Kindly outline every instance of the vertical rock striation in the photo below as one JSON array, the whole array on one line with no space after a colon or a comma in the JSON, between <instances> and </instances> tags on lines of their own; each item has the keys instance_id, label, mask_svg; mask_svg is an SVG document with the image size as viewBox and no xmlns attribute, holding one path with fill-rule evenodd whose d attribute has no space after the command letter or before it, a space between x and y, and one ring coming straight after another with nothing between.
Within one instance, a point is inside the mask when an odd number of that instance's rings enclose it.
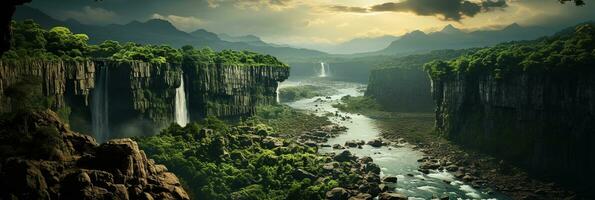
<instances>
[{"instance_id":1,"label":"vertical rock striation","mask_svg":"<svg viewBox=\"0 0 595 200\"><path fill-rule=\"evenodd\" d=\"M183 67L188 80L189 102L189 109L192 120L200 119L207 116L215 116L225 118L232 118L254 114L256 105L271 104L276 103L276 91L278 83L288 78L289 74L289 68L277 66L243 66L212 64L188 66Z\"/></svg>"},{"instance_id":2,"label":"vertical rock striation","mask_svg":"<svg viewBox=\"0 0 595 200\"><path fill-rule=\"evenodd\" d=\"M181 68L167 64L156 64L133 61L129 62L111 61L95 61L98 67L103 66L108 67L110 84L108 88L109 104L109 119L111 138L126 136L149 135L158 133L160 129L174 122L175 98L175 89L180 86Z\"/></svg>"},{"instance_id":3,"label":"vertical rock striation","mask_svg":"<svg viewBox=\"0 0 595 200\"><path fill-rule=\"evenodd\" d=\"M460 143L517 163L536 174L577 185L588 186L595 174L595 126L595 75L591 72L587 73L570 72L562 73L537 73L521 72L500 78L487 74L454 74L432 80L432 93L437 106L436 115L436 124L437 130Z\"/></svg>"},{"instance_id":4,"label":"vertical rock striation","mask_svg":"<svg viewBox=\"0 0 595 200\"><path fill-rule=\"evenodd\" d=\"M88 96L94 85L94 78L95 66L92 61L72 61L50 60L24 59L22 60L0 60L0 91L4 91L14 85L23 81L31 81L35 79L40 85L41 93L52 100L53 108L58 109L66 106L66 101L76 101L81 102L82 106L86 106L88 102ZM0 112L7 112L11 111L10 100L3 92L0 95Z\"/></svg>"}]
</instances>

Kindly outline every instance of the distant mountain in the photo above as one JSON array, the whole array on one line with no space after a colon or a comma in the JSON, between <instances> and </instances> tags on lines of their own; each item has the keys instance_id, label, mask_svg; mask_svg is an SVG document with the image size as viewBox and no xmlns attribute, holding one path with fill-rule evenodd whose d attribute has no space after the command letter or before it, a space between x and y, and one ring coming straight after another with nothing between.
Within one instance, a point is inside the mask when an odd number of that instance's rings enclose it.
<instances>
[{"instance_id":1,"label":"distant mountain","mask_svg":"<svg viewBox=\"0 0 595 200\"><path fill-rule=\"evenodd\" d=\"M515 23L499 30L484 30L468 32L459 29L449 24L440 31L427 34L419 30L408 33L404 35L399 39L394 41L386 48L380 51L369 54L407 54L423 52L428 52L432 50L447 49L459 49L490 46L500 43L511 41L530 40L549 35L555 32L554 30L538 27L523 27Z\"/></svg>"},{"instance_id":2,"label":"distant mountain","mask_svg":"<svg viewBox=\"0 0 595 200\"><path fill-rule=\"evenodd\" d=\"M385 36L373 37L367 37L355 38L351 40L336 44L321 44L305 45L301 47L319 50L322 51L333 54L352 54L378 51L383 49L390 45L390 43L400 38L399 37L390 35L383 35Z\"/></svg>"},{"instance_id":3,"label":"distant mountain","mask_svg":"<svg viewBox=\"0 0 595 200\"><path fill-rule=\"evenodd\" d=\"M100 43L106 40L113 40L121 42L134 42L144 44L166 44L175 47L180 47L186 45L190 45L201 48L208 47L217 50L229 49L238 50L249 50L261 53L268 54L278 57L284 61L299 60L303 59L316 58L327 56L328 54L314 50L284 47L270 45L261 41L263 43L257 45L252 42L244 42L240 41L236 42L221 40L217 34L201 29L189 33L176 29L170 22L159 19L152 19L145 22L134 21L124 25L114 24L104 26L90 25L82 24L75 20L71 19L64 21L57 20L37 9L26 6L18 7L13 19L19 21L19 20L32 19L45 28L50 28L56 26L65 26L69 28L74 32L87 34L90 38L90 43Z\"/></svg>"}]
</instances>

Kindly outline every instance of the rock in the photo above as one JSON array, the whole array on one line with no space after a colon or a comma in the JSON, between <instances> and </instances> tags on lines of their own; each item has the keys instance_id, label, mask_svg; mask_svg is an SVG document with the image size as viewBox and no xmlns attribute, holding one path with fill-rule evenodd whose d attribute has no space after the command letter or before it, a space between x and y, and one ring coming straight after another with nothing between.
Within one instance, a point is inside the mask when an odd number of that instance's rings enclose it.
<instances>
[{"instance_id":1,"label":"rock","mask_svg":"<svg viewBox=\"0 0 595 200\"><path fill-rule=\"evenodd\" d=\"M265 148L270 149L276 148L278 147L282 147L283 145L283 141L281 139L268 136L262 141L262 142Z\"/></svg>"},{"instance_id":2,"label":"rock","mask_svg":"<svg viewBox=\"0 0 595 200\"><path fill-rule=\"evenodd\" d=\"M373 198L373 196L369 194L365 193L360 193L355 196L350 197L349 200L372 200Z\"/></svg>"},{"instance_id":3,"label":"rock","mask_svg":"<svg viewBox=\"0 0 595 200\"><path fill-rule=\"evenodd\" d=\"M334 149L346 149L344 147L339 144L335 144L331 147Z\"/></svg>"},{"instance_id":4,"label":"rock","mask_svg":"<svg viewBox=\"0 0 595 200\"><path fill-rule=\"evenodd\" d=\"M466 175L462 177L463 181L469 182L475 180L476 178L470 175Z\"/></svg>"},{"instance_id":5,"label":"rock","mask_svg":"<svg viewBox=\"0 0 595 200\"><path fill-rule=\"evenodd\" d=\"M375 174L379 174L381 170L379 166L377 164L373 163L369 163L362 165L362 171L367 172L365 173L371 172Z\"/></svg>"},{"instance_id":6,"label":"rock","mask_svg":"<svg viewBox=\"0 0 595 200\"><path fill-rule=\"evenodd\" d=\"M382 180L383 182L392 183L396 183L398 179L397 177L391 176L386 176L388 177L384 177Z\"/></svg>"},{"instance_id":7,"label":"rock","mask_svg":"<svg viewBox=\"0 0 595 200\"><path fill-rule=\"evenodd\" d=\"M380 147L384 145L383 141L380 139L375 139L371 141L367 141L369 142L367 144L373 147Z\"/></svg>"},{"instance_id":8,"label":"rock","mask_svg":"<svg viewBox=\"0 0 595 200\"><path fill-rule=\"evenodd\" d=\"M111 140L99 146L94 141L78 133L72 132L63 124L59 121L54 113L50 111L44 111L26 115L31 126L23 127L25 123L6 123L0 120L0 133L4 134L6 130L12 132L17 130L33 132L50 129L58 130L54 136L63 141L64 146L59 145L66 156L61 159L55 159L55 157L40 157L27 154L19 154L17 158L11 158L0 161L0 185L2 189L1 200L6 196L18 199L123 199L144 199L163 198L187 200L189 197L180 184L179 180L173 173L167 172L167 168L147 158L143 151L139 149L137 143L129 139L121 139ZM25 146L32 152L45 150L41 147L14 142L10 148L17 148ZM24 135L30 135L28 132L20 132ZM35 139L39 135L31 135Z\"/></svg>"},{"instance_id":9,"label":"rock","mask_svg":"<svg viewBox=\"0 0 595 200\"><path fill-rule=\"evenodd\" d=\"M358 146L357 141L352 140L350 141L346 141L345 144L346 147L354 148Z\"/></svg>"},{"instance_id":10,"label":"rock","mask_svg":"<svg viewBox=\"0 0 595 200\"><path fill-rule=\"evenodd\" d=\"M316 180L317 176L307 171L300 169L295 169L292 175L296 180L301 180L305 178L307 178L311 180Z\"/></svg>"},{"instance_id":11,"label":"rock","mask_svg":"<svg viewBox=\"0 0 595 200\"><path fill-rule=\"evenodd\" d=\"M399 193L396 193L384 192L380 194L378 199L381 200L406 200L409 198L404 195Z\"/></svg>"},{"instance_id":12,"label":"rock","mask_svg":"<svg viewBox=\"0 0 595 200\"><path fill-rule=\"evenodd\" d=\"M346 189L339 187L337 187L332 189L326 193L326 198L330 200L348 200L349 196L349 194Z\"/></svg>"},{"instance_id":13,"label":"rock","mask_svg":"<svg viewBox=\"0 0 595 200\"><path fill-rule=\"evenodd\" d=\"M329 162L331 163L326 163L323 165L323 169L328 170L326 171L331 171L336 168L339 167L339 163L337 162Z\"/></svg>"},{"instance_id":14,"label":"rock","mask_svg":"<svg viewBox=\"0 0 595 200\"><path fill-rule=\"evenodd\" d=\"M453 164L446 166L445 169L451 172L457 171L458 170L458 166Z\"/></svg>"},{"instance_id":15,"label":"rock","mask_svg":"<svg viewBox=\"0 0 595 200\"><path fill-rule=\"evenodd\" d=\"M354 161L357 159L350 151L346 150L338 154L339 155L334 156L334 160L339 162L343 162Z\"/></svg>"},{"instance_id":16,"label":"rock","mask_svg":"<svg viewBox=\"0 0 595 200\"><path fill-rule=\"evenodd\" d=\"M359 158L358 161L360 164L366 164L374 161L373 160L372 158L368 156L366 156Z\"/></svg>"}]
</instances>

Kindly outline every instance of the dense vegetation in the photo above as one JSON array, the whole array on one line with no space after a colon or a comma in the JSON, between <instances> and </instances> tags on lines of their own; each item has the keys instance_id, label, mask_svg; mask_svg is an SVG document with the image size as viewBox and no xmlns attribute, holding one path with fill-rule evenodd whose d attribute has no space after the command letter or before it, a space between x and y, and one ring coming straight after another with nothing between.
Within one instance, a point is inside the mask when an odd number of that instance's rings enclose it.
<instances>
[{"instance_id":1,"label":"dense vegetation","mask_svg":"<svg viewBox=\"0 0 595 200\"><path fill-rule=\"evenodd\" d=\"M185 46L180 49L173 48L166 45L143 45L129 42L122 44L116 41L107 40L97 45L88 44L89 38L86 34L78 34L72 33L67 27L55 27L48 30L43 29L40 25L31 20L26 20L22 22L12 22L13 32L12 45L12 49L3 55L2 59L17 59L27 57L50 59L76 60L94 58L105 59L109 59L121 61L140 61L154 63L169 63L175 65L187 64L208 63L254 66L266 65L287 67L273 56L260 54L248 51L239 51L225 50L220 52L216 52L210 49L195 49L191 46Z\"/></svg>"},{"instance_id":2,"label":"dense vegetation","mask_svg":"<svg viewBox=\"0 0 595 200\"><path fill-rule=\"evenodd\" d=\"M559 73L582 73L586 70L592 70L595 65L595 24L582 24L570 30L563 31L553 36L533 41L513 42L501 44L494 47L482 49L472 54L460 57L451 61L434 61L423 66L430 74L434 78L438 78L457 73L466 73L470 74L489 73L493 75L497 78L501 78L509 73L522 72L529 72L538 73L542 72Z\"/></svg>"},{"instance_id":3,"label":"dense vegetation","mask_svg":"<svg viewBox=\"0 0 595 200\"><path fill-rule=\"evenodd\" d=\"M436 60L450 60L459 57L459 56L471 53L478 49L463 49L461 50L438 50L432 51L428 53L411 55L400 57L393 58L388 61L384 63L379 65L378 68L391 68L412 69L417 69L415 68L421 69L425 63Z\"/></svg>"},{"instance_id":4,"label":"dense vegetation","mask_svg":"<svg viewBox=\"0 0 595 200\"><path fill-rule=\"evenodd\" d=\"M279 91L280 92L279 97L282 102L288 102L311 98L319 96L326 96L333 95L339 92L334 89L329 87L309 85L303 85L299 86L295 86L280 88Z\"/></svg>"},{"instance_id":5,"label":"dense vegetation","mask_svg":"<svg viewBox=\"0 0 595 200\"><path fill-rule=\"evenodd\" d=\"M321 117L314 114L308 114L289 107L285 105L271 105L267 106L257 106L256 115L248 119L254 123L261 123L266 124L272 128L274 133L280 136L287 137L293 137L306 131L310 131L314 127L319 127L326 126L331 124L327 117Z\"/></svg>"},{"instance_id":6,"label":"dense vegetation","mask_svg":"<svg viewBox=\"0 0 595 200\"><path fill-rule=\"evenodd\" d=\"M367 111L377 111L382 109L380 105L372 98L364 96L359 96L355 97L348 95L341 98L341 103L335 104L332 106L342 111L346 112L359 113Z\"/></svg>"},{"instance_id":7,"label":"dense vegetation","mask_svg":"<svg viewBox=\"0 0 595 200\"><path fill-rule=\"evenodd\" d=\"M174 124L155 136L137 139L141 148L152 158L158 162L163 163L180 178L183 183L191 192L194 199L323 199L324 193L332 188L351 181L354 177L346 173L333 178L315 179L314 177L324 173L321 164L327 162L331 158L316 154L316 149L290 141L268 136L273 133L271 128L266 125L249 122L243 123L237 126L230 126L223 122L213 118L208 118L202 122L190 124L183 128Z\"/></svg>"}]
</instances>

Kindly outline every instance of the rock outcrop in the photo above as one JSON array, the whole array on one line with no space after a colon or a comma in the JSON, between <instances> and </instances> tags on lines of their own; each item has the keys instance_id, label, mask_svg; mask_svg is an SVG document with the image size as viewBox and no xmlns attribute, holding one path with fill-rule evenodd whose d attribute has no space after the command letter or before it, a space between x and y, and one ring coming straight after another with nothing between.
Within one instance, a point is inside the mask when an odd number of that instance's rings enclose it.
<instances>
[{"instance_id":1,"label":"rock outcrop","mask_svg":"<svg viewBox=\"0 0 595 200\"><path fill-rule=\"evenodd\" d=\"M226 118L231 118L244 116L253 114L257 105L276 103L276 90L278 83L288 78L289 74L289 68L280 66L243 66L216 64L205 64L207 65L187 66L184 67L184 72L188 81L190 115L192 120L200 119L211 115Z\"/></svg>"},{"instance_id":2,"label":"rock outcrop","mask_svg":"<svg viewBox=\"0 0 595 200\"><path fill-rule=\"evenodd\" d=\"M147 158L134 141L127 139L115 139L99 146L92 137L71 131L66 125L60 122L56 114L49 110L41 112L20 113L11 118L0 120L0 146L2 150L0 154L0 186L3 191L0 195L0 199L189 199L188 195L183 188L175 175L167 171L165 166L157 164L152 160Z\"/></svg>"},{"instance_id":3,"label":"rock outcrop","mask_svg":"<svg viewBox=\"0 0 595 200\"><path fill-rule=\"evenodd\" d=\"M420 68L407 69L395 68L371 69L369 83L365 95L366 96L372 97L384 108L391 111L404 112L432 112L434 109L434 103L431 94L430 80L428 75Z\"/></svg>"},{"instance_id":4,"label":"rock outcrop","mask_svg":"<svg viewBox=\"0 0 595 200\"><path fill-rule=\"evenodd\" d=\"M52 108L57 109L64 107L67 101L77 102L80 106L84 106L88 105L88 96L94 87L95 63L91 61L84 61L38 60L22 59L24 60L0 60L0 92L22 81L38 81L40 85L41 94L51 99L53 103ZM11 112L11 107L10 98L6 97L4 92L0 93L0 113L5 112Z\"/></svg>"},{"instance_id":5,"label":"rock outcrop","mask_svg":"<svg viewBox=\"0 0 595 200\"><path fill-rule=\"evenodd\" d=\"M528 169L536 175L557 179L575 185L589 185L595 174L595 135L595 75L591 70L585 73L578 72L552 73L543 72L539 73L521 72L498 78L490 74L454 74L432 80L432 92L437 106L436 115L436 129L451 139L465 145L490 153L506 160L512 161Z\"/></svg>"}]
</instances>

